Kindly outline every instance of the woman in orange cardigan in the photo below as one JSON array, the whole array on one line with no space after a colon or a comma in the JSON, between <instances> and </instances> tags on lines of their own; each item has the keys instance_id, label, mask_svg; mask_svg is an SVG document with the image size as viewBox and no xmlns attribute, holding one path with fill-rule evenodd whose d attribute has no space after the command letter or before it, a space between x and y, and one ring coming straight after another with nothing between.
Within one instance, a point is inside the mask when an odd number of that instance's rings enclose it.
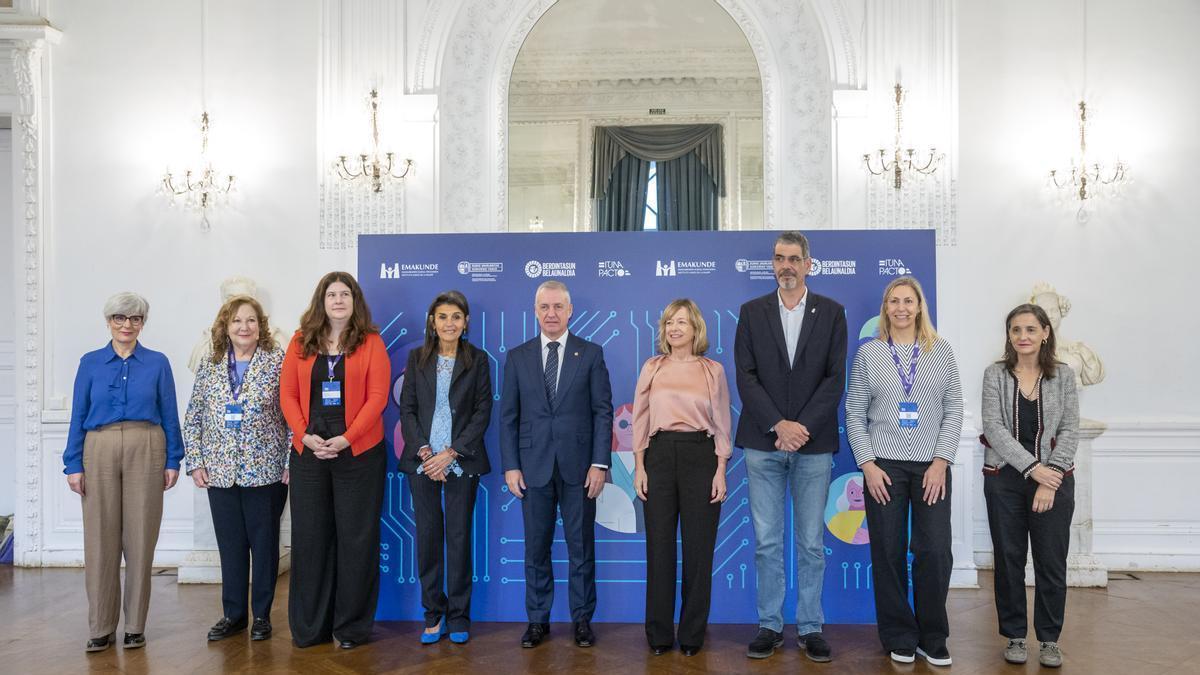
<instances>
[{"instance_id":1,"label":"woman in orange cardigan","mask_svg":"<svg viewBox=\"0 0 1200 675\"><path fill-rule=\"evenodd\" d=\"M289 621L294 643L302 648L335 639L343 650L353 648L369 639L378 598L380 522L386 467L382 414L386 405L390 380L390 361L357 281L348 272L330 272L321 279L285 354L280 381L280 404L294 438L290 458L292 540Z\"/></svg>"}]
</instances>

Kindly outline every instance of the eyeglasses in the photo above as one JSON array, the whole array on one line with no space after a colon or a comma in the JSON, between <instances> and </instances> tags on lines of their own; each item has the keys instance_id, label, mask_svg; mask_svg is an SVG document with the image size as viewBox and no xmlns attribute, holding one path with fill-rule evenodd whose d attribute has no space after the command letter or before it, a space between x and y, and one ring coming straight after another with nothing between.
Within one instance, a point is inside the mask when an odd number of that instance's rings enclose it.
<instances>
[{"instance_id":1,"label":"eyeglasses","mask_svg":"<svg viewBox=\"0 0 1200 675\"><path fill-rule=\"evenodd\" d=\"M136 327L142 325L144 321L144 316L140 315L129 316L122 314L115 314L110 317L111 322L117 325L123 325L128 321L131 325Z\"/></svg>"}]
</instances>

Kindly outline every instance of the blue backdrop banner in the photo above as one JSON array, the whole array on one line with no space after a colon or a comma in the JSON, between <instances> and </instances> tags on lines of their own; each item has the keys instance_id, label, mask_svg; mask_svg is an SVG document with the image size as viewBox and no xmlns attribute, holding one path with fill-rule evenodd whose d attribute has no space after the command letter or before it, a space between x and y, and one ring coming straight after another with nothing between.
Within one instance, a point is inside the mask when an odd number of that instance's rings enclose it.
<instances>
[{"instance_id":1,"label":"blue backdrop banner","mask_svg":"<svg viewBox=\"0 0 1200 675\"><path fill-rule=\"evenodd\" d=\"M729 377L735 429L742 408L734 379L733 346L740 304L776 289L771 260L775 231L536 234L463 234L362 236L359 240L359 279L389 351L393 372L392 399L384 415L390 463L382 518L380 620L421 620L422 611L415 553L415 525L407 477L394 469L403 446L397 405L408 352L422 343L425 311L435 295L450 288L463 291L471 305L469 340L487 353L498 400L506 351L539 334L532 303L537 284L553 278L569 285L574 309L569 331L603 346L613 391L614 423L610 480L598 499L596 535L597 621L641 622L644 618L645 552L642 506L632 487L632 397L642 362L655 353L656 329L661 310L673 299L689 296L700 305L707 323L711 357L722 362ZM932 230L912 231L820 231L808 233L814 259L808 287L845 305L849 331L847 371L858 346L875 335L882 290L893 277L911 273L922 282L935 318L935 239ZM498 402L485 440L494 472L482 478L475 515L473 620L526 622L524 605L524 538L520 502L509 494L503 480L496 433ZM824 606L827 623L869 623L875 620L862 482L843 432L826 509ZM728 498L722 509L714 559L711 622L756 623L754 541L743 452L736 447L728 469ZM567 555L560 528L552 550L556 591L552 620L569 621L566 603ZM794 546L788 536L785 565L790 579L784 614L790 617L795 599Z\"/></svg>"}]
</instances>

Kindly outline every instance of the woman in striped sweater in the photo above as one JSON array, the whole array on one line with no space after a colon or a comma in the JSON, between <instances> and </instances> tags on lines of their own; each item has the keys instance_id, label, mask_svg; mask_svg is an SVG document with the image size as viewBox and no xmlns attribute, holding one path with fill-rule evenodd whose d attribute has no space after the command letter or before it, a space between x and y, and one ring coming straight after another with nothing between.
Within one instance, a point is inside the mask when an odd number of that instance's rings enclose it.
<instances>
[{"instance_id":1,"label":"woman in striped sweater","mask_svg":"<svg viewBox=\"0 0 1200 675\"><path fill-rule=\"evenodd\" d=\"M920 284L913 277L899 277L887 286L880 312L879 337L861 346L854 359L845 408L847 435L871 499L865 500L872 559L878 632L884 647L896 662L910 663L918 653L932 665L947 666L952 663L946 644L949 631L945 605L952 566L949 466L954 460L963 422L963 404L959 374L951 346L935 333ZM916 614L906 601L909 582L906 556L910 546L913 553L912 578ZM912 542L908 542L910 506L912 513Z\"/></svg>"}]
</instances>

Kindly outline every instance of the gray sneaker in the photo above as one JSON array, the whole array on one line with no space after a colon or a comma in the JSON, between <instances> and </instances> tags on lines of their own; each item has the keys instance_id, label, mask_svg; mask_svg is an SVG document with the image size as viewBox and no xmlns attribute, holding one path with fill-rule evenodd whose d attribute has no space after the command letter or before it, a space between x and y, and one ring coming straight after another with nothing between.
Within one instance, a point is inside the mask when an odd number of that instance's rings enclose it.
<instances>
[{"instance_id":1,"label":"gray sneaker","mask_svg":"<svg viewBox=\"0 0 1200 675\"><path fill-rule=\"evenodd\" d=\"M1004 658L1008 663L1017 664L1022 664L1026 663L1028 656L1026 641L1025 639L1009 639L1007 647L1004 651Z\"/></svg>"},{"instance_id":2,"label":"gray sneaker","mask_svg":"<svg viewBox=\"0 0 1200 675\"><path fill-rule=\"evenodd\" d=\"M1060 649L1056 642L1041 642L1039 660L1040 664L1045 667L1056 668L1062 666L1062 654Z\"/></svg>"}]
</instances>

